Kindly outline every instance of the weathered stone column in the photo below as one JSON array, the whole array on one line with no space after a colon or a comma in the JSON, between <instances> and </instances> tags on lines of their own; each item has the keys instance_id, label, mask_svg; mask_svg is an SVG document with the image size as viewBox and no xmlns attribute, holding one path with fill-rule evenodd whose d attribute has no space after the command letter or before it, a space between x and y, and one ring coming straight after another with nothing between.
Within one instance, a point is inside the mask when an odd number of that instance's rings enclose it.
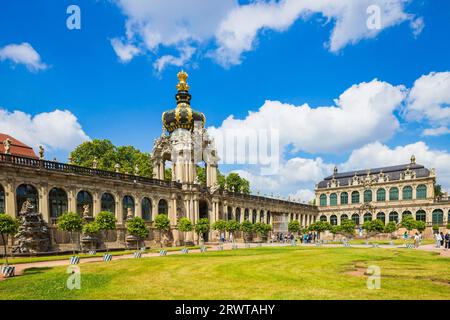
<instances>
[{"instance_id":1,"label":"weathered stone column","mask_svg":"<svg viewBox=\"0 0 450 320\"><path fill-rule=\"evenodd\" d=\"M12 217L16 217L17 213L16 194L15 186L13 181L8 181L6 185L4 186L5 190L5 213Z\"/></svg>"},{"instance_id":2,"label":"weathered stone column","mask_svg":"<svg viewBox=\"0 0 450 320\"><path fill-rule=\"evenodd\" d=\"M96 217L101 210L101 199L100 192L98 191L94 191L93 194L93 206L92 211L93 217Z\"/></svg>"},{"instance_id":3,"label":"weathered stone column","mask_svg":"<svg viewBox=\"0 0 450 320\"><path fill-rule=\"evenodd\" d=\"M42 184L39 188L39 211L42 215L43 218L45 222L50 223L49 203L48 200L48 187L46 184Z\"/></svg>"},{"instance_id":4,"label":"weathered stone column","mask_svg":"<svg viewBox=\"0 0 450 320\"><path fill-rule=\"evenodd\" d=\"M68 190L68 211L71 212L76 213L77 208L76 207L76 189L74 188L70 188L72 189Z\"/></svg>"}]
</instances>

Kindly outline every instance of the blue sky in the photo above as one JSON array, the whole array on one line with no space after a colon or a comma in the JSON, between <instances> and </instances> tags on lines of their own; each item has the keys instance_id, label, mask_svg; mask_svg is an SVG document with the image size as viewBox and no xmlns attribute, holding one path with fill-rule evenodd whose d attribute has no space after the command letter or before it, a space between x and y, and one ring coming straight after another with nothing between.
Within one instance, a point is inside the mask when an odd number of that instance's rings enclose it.
<instances>
[{"instance_id":1,"label":"blue sky","mask_svg":"<svg viewBox=\"0 0 450 320\"><path fill-rule=\"evenodd\" d=\"M446 189L450 186L449 109L450 99L445 89L450 88L450 3L445 0L379 0L366 2L378 4L382 10L383 28L373 33L364 29L358 16L349 18L345 11L354 6L359 10L363 1L345 0L340 2L320 0L317 8L301 7L284 11L291 1L223 1L201 6L199 0L145 1L134 0L30 1L3 1L0 5L0 131L10 133L33 145L44 144L48 150L47 158L67 159L68 150L86 138L108 138L118 145L131 144L144 151L151 151L153 139L161 133L161 112L174 107L176 74L182 67L189 72L193 107L205 113L208 126L217 129L274 125L281 130L290 130L283 139L282 170L278 176L259 177L257 168L249 166L223 166L224 171L236 169L251 180L258 191L309 198L315 181L328 174L335 164L342 170L364 166L405 163L413 151L420 163L437 168L440 181ZM358 127L359 118L354 118L355 128L349 143L339 136L339 124L332 130L326 120L315 122L299 108L306 103L312 109L325 106L323 119L340 122L341 117L333 118L337 99L350 88L361 83L371 86L364 95L376 90L384 102L398 100L394 105L368 106L370 110L381 115L376 124L366 123ZM81 10L81 31L66 28L67 6L77 4ZM260 108L264 105L284 113L288 104L293 106L291 116L280 116L281 123L272 122ZM127 56L113 45L114 41L134 53ZM359 91L347 93L349 109L355 95L361 98ZM333 139L337 141L335 147L314 147L326 141L331 146ZM287 168L306 173L290 177ZM171 62L155 66L163 56ZM247 118L249 111L254 111L256 120ZM306 126L323 127L320 131ZM68 110L56 115L54 110ZM53 127L44 133L46 124ZM372 126L365 133L364 126ZM231 114L235 118L225 121Z\"/></svg>"}]
</instances>

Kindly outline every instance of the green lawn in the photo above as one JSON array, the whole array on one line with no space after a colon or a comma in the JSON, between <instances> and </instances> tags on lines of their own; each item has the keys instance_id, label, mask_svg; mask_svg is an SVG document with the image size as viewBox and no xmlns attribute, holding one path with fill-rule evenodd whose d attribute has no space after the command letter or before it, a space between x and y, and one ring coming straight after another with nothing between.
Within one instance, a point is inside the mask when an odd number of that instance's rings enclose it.
<instances>
[{"instance_id":1,"label":"green lawn","mask_svg":"<svg viewBox=\"0 0 450 320\"><path fill-rule=\"evenodd\" d=\"M29 270L25 276L0 281L0 299L450 299L450 259L441 257L434 253L406 249L297 247L262 248L149 258L114 261L107 263L90 263L80 265L81 273L81 290L67 290L66 285L67 275L65 267ZM356 270L364 270L370 265L378 265L381 269L381 290L368 290L366 284L367 278L362 272L350 273Z\"/></svg>"},{"instance_id":2,"label":"green lawn","mask_svg":"<svg viewBox=\"0 0 450 320\"><path fill-rule=\"evenodd\" d=\"M8 261L10 265L28 263L48 261L65 260L69 260L72 254L64 254L62 255L56 255L29 257L24 256L18 257L8 257ZM108 252L113 256L129 255L134 253L137 250L121 250L119 251L112 251ZM83 253L75 254L82 259L96 257L101 257L107 252L98 252L94 255L84 254ZM169 247L164 249L169 252L172 251L178 251L185 247ZM157 253L162 249L158 248L153 249L148 249L143 252L147 253ZM192 246L187 248L190 250L199 249L201 246ZM2 255L0 259L0 265L4 265L5 261Z\"/></svg>"}]
</instances>

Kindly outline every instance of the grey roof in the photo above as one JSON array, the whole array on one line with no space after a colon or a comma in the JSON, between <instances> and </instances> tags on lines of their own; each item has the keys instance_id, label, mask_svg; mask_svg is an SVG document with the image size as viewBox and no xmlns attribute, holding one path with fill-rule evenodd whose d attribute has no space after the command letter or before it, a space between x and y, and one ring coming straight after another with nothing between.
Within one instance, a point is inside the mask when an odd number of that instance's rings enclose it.
<instances>
[{"instance_id":1,"label":"grey roof","mask_svg":"<svg viewBox=\"0 0 450 320\"><path fill-rule=\"evenodd\" d=\"M385 167L369 169L355 171L351 171L342 173L338 173L334 175L335 179L339 181L339 186L347 186L349 183L349 179L355 176L361 177L365 176L369 173L372 175L376 175L382 172L386 175L388 175L391 182L392 181L399 180L402 173L409 168L410 170L415 171L417 178L430 176L430 171L422 165L418 164L404 164L406 165L401 165ZM333 179L333 175L327 177L322 181L318 183L318 188L326 188L328 183Z\"/></svg>"}]
</instances>

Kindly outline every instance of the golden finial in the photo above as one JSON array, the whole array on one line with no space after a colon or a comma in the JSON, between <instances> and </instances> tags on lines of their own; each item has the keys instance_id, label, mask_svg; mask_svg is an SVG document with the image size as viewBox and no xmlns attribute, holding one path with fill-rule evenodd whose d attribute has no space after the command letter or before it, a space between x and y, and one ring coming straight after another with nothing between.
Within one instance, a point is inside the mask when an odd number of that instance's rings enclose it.
<instances>
[{"instance_id":1,"label":"golden finial","mask_svg":"<svg viewBox=\"0 0 450 320\"><path fill-rule=\"evenodd\" d=\"M176 86L179 91L189 91L190 88L186 81L188 77L188 74L183 70L177 74L177 76L179 80L179 82Z\"/></svg>"}]
</instances>

